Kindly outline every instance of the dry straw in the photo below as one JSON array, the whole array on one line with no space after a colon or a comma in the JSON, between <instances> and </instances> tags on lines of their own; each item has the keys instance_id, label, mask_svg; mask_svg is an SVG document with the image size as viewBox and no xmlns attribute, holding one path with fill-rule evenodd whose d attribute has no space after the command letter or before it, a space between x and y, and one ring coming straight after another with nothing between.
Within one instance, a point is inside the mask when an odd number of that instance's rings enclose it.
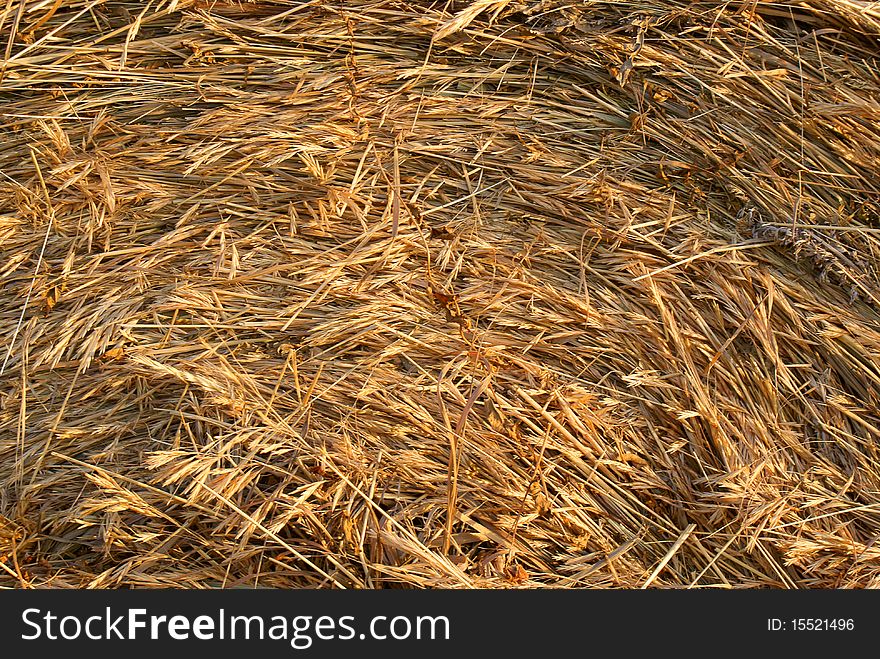
<instances>
[{"instance_id":1,"label":"dry straw","mask_svg":"<svg viewBox=\"0 0 880 659\"><path fill-rule=\"evenodd\" d=\"M880 9L854 0L747 2L293 2L7 0L0 3L0 349L6 358L0 382L0 583L15 587L697 587L860 588L880 585L880 395L880 312L877 307L880 212Z\"/></svg>"}]
</instances>

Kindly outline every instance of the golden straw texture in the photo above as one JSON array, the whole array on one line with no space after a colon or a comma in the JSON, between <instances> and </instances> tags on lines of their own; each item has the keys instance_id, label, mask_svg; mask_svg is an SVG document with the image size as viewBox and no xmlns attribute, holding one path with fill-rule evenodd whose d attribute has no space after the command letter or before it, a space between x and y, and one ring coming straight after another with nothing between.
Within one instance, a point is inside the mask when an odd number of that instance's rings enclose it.
<instances>
[{"instance_id":1,"label":"golden straw texture","mask_svg":"<svg viewBox=\"0 0 880 659\"><path fill-rule=\"evenodd\" d=\"M875 3L840 0L658 3L479 0L471 2L152 0L148 2L0 0L0 514L0 584L11 587L641 588L860 588L880 585L880 304L880 12Z\"/></svg>"}]
</instances>

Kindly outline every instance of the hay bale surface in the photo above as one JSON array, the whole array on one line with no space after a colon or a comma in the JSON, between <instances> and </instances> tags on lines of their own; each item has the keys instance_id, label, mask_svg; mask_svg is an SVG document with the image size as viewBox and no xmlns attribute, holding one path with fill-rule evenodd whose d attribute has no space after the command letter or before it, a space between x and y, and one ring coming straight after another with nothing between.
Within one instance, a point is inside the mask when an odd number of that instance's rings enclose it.
<instances>
[{"instance_id":1,"label":"hay bale surface","mask_svg":"<svg viewBox=\"0 0 880 659\"><path fill-rule=\"evenodd\" d=\"M876 74L880 13L874 3L846 0L779 3L440 2L19 1L0 6L0 360L0 584L21 587L697 587L860 588L880 585L880 410L880 76Z\"/></svg>"}]
</instances>

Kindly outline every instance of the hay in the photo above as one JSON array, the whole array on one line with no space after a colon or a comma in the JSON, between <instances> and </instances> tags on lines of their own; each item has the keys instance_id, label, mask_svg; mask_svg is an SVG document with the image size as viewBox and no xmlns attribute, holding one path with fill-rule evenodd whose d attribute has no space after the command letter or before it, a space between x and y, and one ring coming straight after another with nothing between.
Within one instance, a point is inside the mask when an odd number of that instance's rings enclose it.
<instances>
[{"instance_id":1,"label":"hay","mask_svg":"<svg viewBox=\"0 0 880 659\"><path fill-rule=\"evenodd\" d=\"M2 367L0 398L0 580L17 587L797 587L870 587L880 584L880 465L878 461L880 357L880 78L876 72L880 14L874 3L846 0L779 3L435 2L8 1L0 4L0 243Z\"/></svg>"}]
</instances>

